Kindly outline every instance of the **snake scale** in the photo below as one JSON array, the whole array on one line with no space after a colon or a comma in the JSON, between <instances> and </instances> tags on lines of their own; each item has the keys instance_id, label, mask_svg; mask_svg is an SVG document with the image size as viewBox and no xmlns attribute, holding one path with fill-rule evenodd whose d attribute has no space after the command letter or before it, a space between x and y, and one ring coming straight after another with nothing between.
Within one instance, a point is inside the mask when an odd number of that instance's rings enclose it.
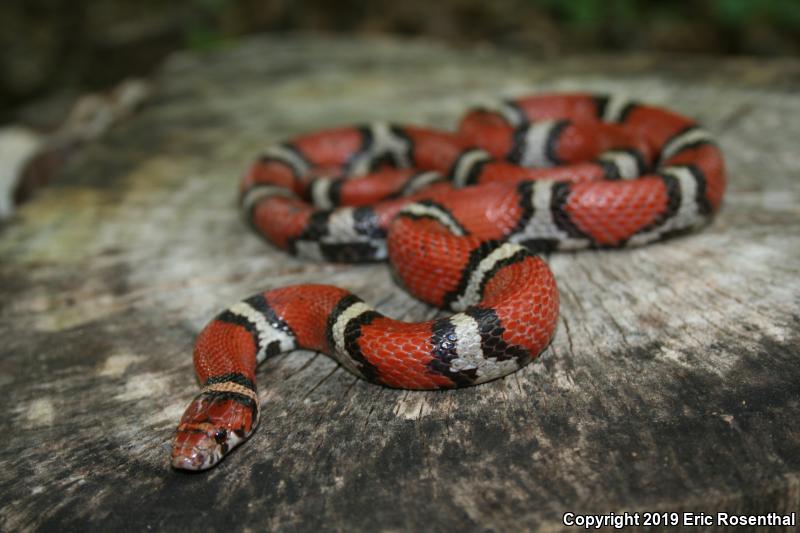
<instances>
[{"instance_id":1,"label":"snake scale","mask_svg":"<svg viewBox=\"0 0 800 533\"><path fill-rule=\"evenodd\" d=\"M538 355L549 343L555 330L560 302L554 277L537 252L639 246L702 227L720 207L726 185L723 158L711 135L694 121L668 110L612 96L573 93L537 95L502 101L466 112L456 132L384 123L316 131L267 148L247 172L240 186L240 203L251 226L277 248L306 259L344 262L389 261L401 286L423 302L455 312L451 316L420 323L402 322L386 317L346 290L328 285L306 284L268 290L236 303L213 319L200 333L194 349L194 364L202 389L185 411L172 444L172 466L188 470L209 469L252 434L260 418L255 367L267 358L299 348L327 353L352 373L376 384L405 389L445 389L479 384L515 372Z\"/></svg>"}]
</instances>

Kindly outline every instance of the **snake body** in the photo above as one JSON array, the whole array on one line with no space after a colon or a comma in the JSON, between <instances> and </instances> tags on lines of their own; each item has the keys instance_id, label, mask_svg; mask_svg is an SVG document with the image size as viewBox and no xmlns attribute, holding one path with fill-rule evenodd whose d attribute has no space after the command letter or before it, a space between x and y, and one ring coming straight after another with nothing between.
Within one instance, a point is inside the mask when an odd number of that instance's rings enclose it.
<instances>
[{"instance_id":1,"label":"snake body","mask_svg":"<svg viewBox=\"0 0 800 533\"><path fill-rule=\"evenodd\" d=\"M349 291L328 285L299 285L269 290L235 304L214 318L198 336L194 352L195 370L203 388L182 417L172 447L172 465L179 469L200 470L216 465L227 452L250 436L260 419L255 374L257 364L277 354L300 348L328 353L355 375L385 386L410 389L445 389L482 383L514 372L537 356L551 341L558 315L558 294L554 277L537 252L638 246L692 230L705 224L720 205L726 184L722 156L709 133L692 120L664 109L612 97L587 94L550 94L507 100L466 113L456 133L383 123L318 131L269 147L249 170L240 185L240 201L246 217L255 230L274 245L294 255L316 260L355 262L389 260L399 282L418 299L456 314L416 324L386 318Z\"/></svg>"}]
</instances>

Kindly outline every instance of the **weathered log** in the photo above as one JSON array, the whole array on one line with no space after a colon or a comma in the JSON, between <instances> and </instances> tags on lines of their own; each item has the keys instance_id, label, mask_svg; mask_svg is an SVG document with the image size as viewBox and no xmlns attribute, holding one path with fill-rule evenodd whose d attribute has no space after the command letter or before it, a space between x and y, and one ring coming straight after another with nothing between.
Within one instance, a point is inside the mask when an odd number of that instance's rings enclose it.
<instances>
[{"instance_id":1,"label":"weathered log","mask_svg":"<svg viewBox=\"0 0 800 533\"><path fill-rule=\"evenodd\" d=\"M800 185L796 144L800 134L800 61L714 61L648 57L583 57L559 63L534 62L488 49L457 51L428 43L298 38L258 38L216 53L174 55L158 76L155 95L144 110L73 157L61 180L36 195L0 233L0 378L6 397L0 456L0 530L289 529L318 530L560 530L563 512L679 511L744 513L797 511L800 502ZM245 228L234 203L237 180L249 161L267 144L312 128L382 119L453 127L464 108L485 98L549 89L575 89L622 93L699 118L718 138L727 158L731 185L722 211L712 225L695 234L640 249L552 255L549 260L561 290L561 319L554 342L540 359L514 375L479 387L447 392L410 392L386 389L360 381L326 357L302 350L272 359L259 370L262 422L254 437L210 472L190 476L169 468L169 443L181 412L197 391L190 360L195 333L219 310L257 290L308 281L332 283L350 289L391 316L417 321L437 315L396 286L384 265L352 266L306 263L271 248Z\"/></svg>"}]
</instances>

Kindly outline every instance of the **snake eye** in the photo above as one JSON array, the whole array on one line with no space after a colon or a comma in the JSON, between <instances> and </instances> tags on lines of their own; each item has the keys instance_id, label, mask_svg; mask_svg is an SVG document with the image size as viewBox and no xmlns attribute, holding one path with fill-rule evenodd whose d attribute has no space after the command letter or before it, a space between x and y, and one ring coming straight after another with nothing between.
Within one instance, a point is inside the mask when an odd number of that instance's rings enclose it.
<instances>
[{"instance_id":1,"label":"snake eye","mask_svg":"<svg viewBox=\"0 0 800 533\"><path fill-rule=\"evenodd\" d=\"M225 428L218 430L215 434L215 441L219 444L221 444L226 441L227 437L227 432Z\"/></svg>"}]
</instances>

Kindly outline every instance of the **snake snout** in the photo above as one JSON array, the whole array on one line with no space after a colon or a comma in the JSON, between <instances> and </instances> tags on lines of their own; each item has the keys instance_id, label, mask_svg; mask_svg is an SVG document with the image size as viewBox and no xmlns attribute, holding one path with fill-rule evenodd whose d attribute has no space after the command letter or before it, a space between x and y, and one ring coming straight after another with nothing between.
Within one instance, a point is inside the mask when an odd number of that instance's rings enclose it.
<instances>
[{"instance_id":1,"label":"snake snout","mask_svg":"<svg viewBox=\"0 0 800 533\"><path fill-rule=\"evenodd\" d=\"M171 463L173 467L186 470L205 470L215 465L232 449L248 437L252 432L257 419L249 407L224 395L206 392L198 396L188 407L181 421L172 444L172 456Z\"/></svg>"},{"instance_id":2,"label":"snake snout","mask_svg":"<svg viewBox=\"0 0 800 533\"><path fill-rule=\"evenodd\" d=\"M215 465L222 457L227 447L225 443L218 442L215 436L218 432L213 428L190 424L181 424L173 441L171 462L173 467L186 470L205 470Z\"/></svg>"}]
</instances>

